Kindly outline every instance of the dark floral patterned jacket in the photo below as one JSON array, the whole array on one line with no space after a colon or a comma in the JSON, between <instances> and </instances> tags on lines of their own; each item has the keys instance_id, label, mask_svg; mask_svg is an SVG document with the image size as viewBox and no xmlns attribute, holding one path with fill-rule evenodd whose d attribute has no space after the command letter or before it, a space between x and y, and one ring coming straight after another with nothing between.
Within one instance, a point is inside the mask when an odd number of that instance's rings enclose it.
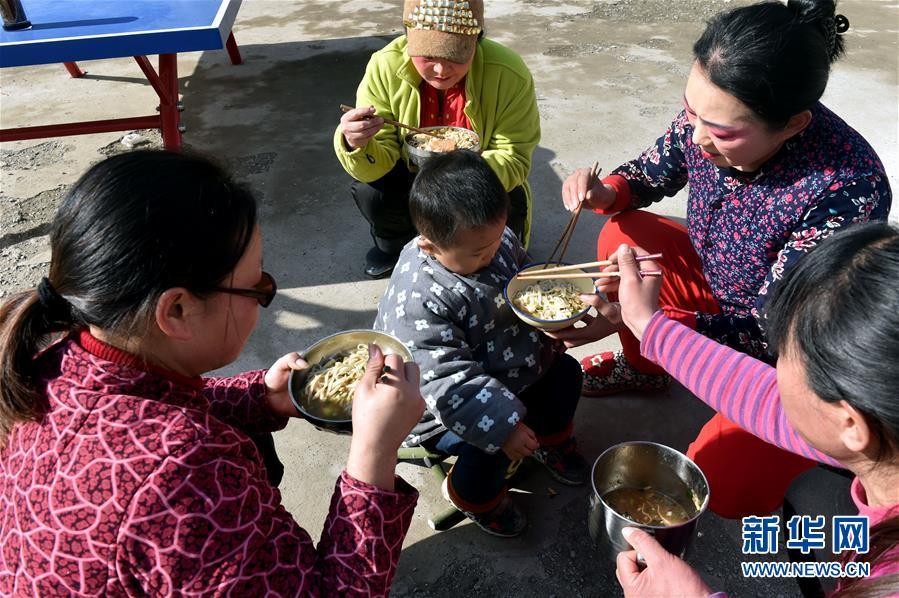
<instances>
[{"instance_id":1,"label":"dark floral patterned jacket","mask_svg":"<svg viewBox=\"0 0 899 598\"><path fill-rule=\"evenodd\" d=\"M818 103L812 110L811 125L790 140L756 172L750 173L716 166L702 156L700 148L692 143L693 128L682 110L662 137L639 157L619 167L605 180L620 190L617 202L606 213L646 207L689 186L687 226L692 242L702 262L704 275L721 307L721 314L696 314L696 328L701 334L757 357L764 357L767 349L759 321L762 306L786 271L814 246L840 228L873 220L886 220L891 206L891 191L883 165L865 139L826 107Z\"/></svg>"},{"instance_id":2,"label":"dark floral patterned jacket","mask_svg":"<svg viewBox=\"0 0 899 598\"><path fill-rule=\"evenodd\" d=\"M150 370L133 357L82 333L50 350L41 358L49 410L40 421L17 424L0 451L0 596L184 596L270 596L380 596L387 595L418 493L399 478L393 493L357 481L344 471L338 480L318 547L282 506L280 492L268 483L259 452L244 431L270 431L284 426L287 419L271 417L265 404L262 370L228 378L191 379Z\"/></svg>"}]
</instances>

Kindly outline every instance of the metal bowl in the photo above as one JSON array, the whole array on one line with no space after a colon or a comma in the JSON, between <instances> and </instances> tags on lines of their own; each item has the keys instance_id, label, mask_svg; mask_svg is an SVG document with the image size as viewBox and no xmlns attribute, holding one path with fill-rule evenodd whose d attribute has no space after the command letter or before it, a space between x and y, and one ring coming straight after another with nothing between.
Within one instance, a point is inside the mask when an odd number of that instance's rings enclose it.
<instances>
[{"instance_id":1,"label":"metal bowl","mask_svg":"<svg viewBox=\"0 0 899 598\"><path fill-rule=\"evenodd\" d=\"M413 146L410 139L417 133L411 132L404 137L404 146L409 156L410 160L415 166L420 168L428 158L436 156L441 154L441 152L434 152ZM422 130L429 131L440 129L451 129L465 132L473 136L476 140L477 144L475 148L470 148L470 151L481 152L481 141L479 136L472 130L460 127L444 126L432 126L430 127L420 127Z\"/></svg>"},{"instance_id":2,"label":"metal bowl","mask_svg":"<svg viewBox=\"0 0 899 598\"><path fill-rule=\"evenodd\" d=\"M313 366L336 354L355 349L358 344L376 343L385 354L398 354L407 362L413 362L412 354L407 347L394 336L381 332L368 329L358 329L337 333L320 340L301 352L309 367L303 370L291 370L288 386L290 399L302 417L319 429L339 433L348 434L352 433L352 418L330 419L313 413L307 408L308 400L304 392L307 375Z\"/></svg>"},{"instance_id":3,"label":"metal bowl","mask_svg":"<svg viewBox=\"0 0 899 598\"><path fill-rule=\"evenodd\" d=\"M560 320L546 320L535 317L517 307L513 300L517 293L537 281L531 280L523 280L518 277L519 274L535 271L543 268L546 262L531 265L527 265L514 276L507 284L504 290L504 297L518 318L530 326L547 331L554 331L569 327L584 317L588 312L591 306L586 304L583 309L568 318ZM595 294L596 290L592 279L583 278L581 279L568 279L564 281L572 283L581 294ZM583 273L585 270L578 269L569 271L573 273ZM548 275L549 280L553 278Z\"/></svg>"},{"instance_id":4,"label":"metal bowl","mask_svg":"<svg viewBox=\"0 0 899 598\"><path fill-rule=\"evenodd\" d=\"M618 553L632 549L621 533L624 527L639 528L655 536L661 545L673 554L684 558L695 532L698 520L707 509L709 501L709 486L704 474L694 462L678 451L658 443L634 441L622 443L609 448L598 457L592 469L592 490L588 515L588 528L591 536L610 559L615 560ZM610 491L622 488L651 488L677 502L691 517L679 525L659 526L636 523L618 513L603 499Z\"/></svg>"}]
</instances>

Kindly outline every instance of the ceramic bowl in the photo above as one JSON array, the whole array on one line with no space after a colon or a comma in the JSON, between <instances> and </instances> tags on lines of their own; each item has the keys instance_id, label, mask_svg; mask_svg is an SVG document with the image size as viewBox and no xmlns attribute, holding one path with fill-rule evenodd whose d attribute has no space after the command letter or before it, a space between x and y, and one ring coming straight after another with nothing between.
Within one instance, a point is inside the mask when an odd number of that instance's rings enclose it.
<instances>
[{"instance_id":1,"label":"ceramic bowl","mask_svg":"<svg viewBox=\"0 0 899 598\"><path fill-rule=\"evenodd\" d=\"M518 308L513 301L517 293L536 282L535 280L523 280L518 277L521 274L542 269L546 263L541 263L526 266L508 282L504 290L504 298L508 301L514 312L522 321L536 328L548 331L554 331L569 327L584 317L588 312L591 306L585 304L581 310L566 319L558 320L546 320L538 318ZM588 278L580 279L565 279L564 282L572 283L581 294L594 294L596 290L592 279ZM569 271L573 273L584 273L583 269ZM551 276L547 278L552 280Z\"/></svg>"}]
</instances>

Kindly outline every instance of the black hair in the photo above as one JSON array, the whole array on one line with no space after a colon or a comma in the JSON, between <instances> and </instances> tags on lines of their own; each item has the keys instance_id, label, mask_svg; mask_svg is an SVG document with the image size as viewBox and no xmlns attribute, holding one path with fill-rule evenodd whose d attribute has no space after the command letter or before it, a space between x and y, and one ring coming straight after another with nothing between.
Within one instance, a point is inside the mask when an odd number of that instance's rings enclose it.
<instances>
[{"instance_id":1,"label":"black hair","mask_svg":"<svg viewBox=\"0 0 899 598\"><path fill-rule=\"evenodd\" d=\"M252 194L206 158L160 151L137 151L104 160L89 169L70 189L52 220L50 233L51 261L49 274L36 289L14 295L0 307L0 443L16 422L38 418L42 412L42 394L36 386L37 366L34 357L49 335L91 325L121 336L136 334L150 324L158 297L168 288L183 287L201 297L210 292L232 272L248 246L256 227L256 204Z\"/></svg>"},{"instance_id":2,"label":"black hair","mask_svg":"<svg viewBox=\"0 0 899 598\"><path fill-rule=\"evenodd\" d=\"M786 352L798 357L805 367L807 384L825 402L845 401L861 412L879 439L878 463L899 460L899 230L881 222L853 226L823 241L788 272L775 290L766 308L768 337L772 347L780 354ZM899 517L891 517L871 529L869 554L857 556L855 560L880 563L899 559L886 553L899 542ZM889 585L899 582L896 575L879 578L849 580L841 586L841 596L881 596Z\"/></svg>"},{"instance_id":3,"label":"black hair","mask_svg":"<svg viewBox=\"0 0 899 598\"><path fill-rule=\"evenodd\" d=\"M844 53L844 41L841 34L848 29L849 22L843 15L835 15L836 0L789 0L787 4L770 1L725 11L713 17L693 48L694 56L713 84L741 101L772 129L782 129L791 117L813 107L823 94L828 80L831 64Z\"/></svg>"},{"instance_id":4,"label":"black hair","mask_svg":"<svg viewBox=\"0 0 899 598\"><path fill-rule=\"evenodd\" d=\"M458 232L492 224L507 218L510 207L510 199L498 177L482 157L468 150L457 150L429 158L425 163L416 177L410 192L409 207L412 220L419 233L441 248L451 248Z\"/></svg>"}]
</instances>

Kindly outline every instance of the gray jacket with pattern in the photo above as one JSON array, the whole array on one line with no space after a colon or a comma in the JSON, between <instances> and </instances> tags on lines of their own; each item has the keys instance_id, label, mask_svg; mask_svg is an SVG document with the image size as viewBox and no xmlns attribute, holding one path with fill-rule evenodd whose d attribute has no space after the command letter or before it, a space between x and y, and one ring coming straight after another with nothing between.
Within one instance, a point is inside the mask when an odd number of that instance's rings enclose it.
<instances>
[{"instance_id":1,"label":"gray jacket with pattern","mask_svg":"<svg viewBox=\"0 0 899 598\"><path fill-rule=\"evenodd\" d=\"M395 335L410 349L421 370L422 390L428 409L405 443L411 447L448 429L490 454L498 451L516 424L524 418L527 410L516 395L541 378L553 361L553 350L551 340L517 318L502 295L506 284L529 258L516 236L507 228L496 255L488 266L471 275L463 276L450 271L434 258L419 249L414 238L402 251L385 295L381 300L374 328Z\"/></svg>"}]
</instances>

